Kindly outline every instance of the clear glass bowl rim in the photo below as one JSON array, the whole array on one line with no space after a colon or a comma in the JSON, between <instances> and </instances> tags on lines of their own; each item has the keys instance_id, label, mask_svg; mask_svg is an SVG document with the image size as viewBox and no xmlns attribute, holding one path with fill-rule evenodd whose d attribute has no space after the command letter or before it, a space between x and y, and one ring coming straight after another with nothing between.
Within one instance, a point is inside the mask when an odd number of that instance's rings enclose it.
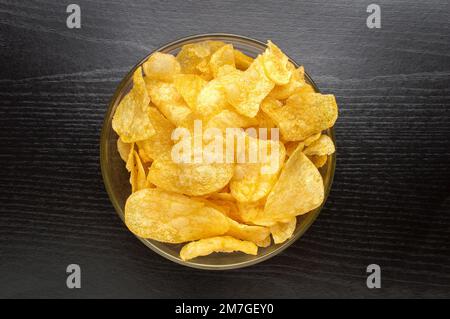
<instances>
[{"instance_id":1,"label":"clear glass bowl rim","mask_svg":"<svg viewBox=\"0 0 450 319\"><path fill-rule=\"evenodd\" d=\"M185 44L205 40L219 40L228 41L232 43L236 42L261 47L267 47L264 42L251 38L235 34L221 33L208 33L206 34L200 34L184 37L164 45L156 49L151 52L137 63L133 67L122 80L116 89L113 96L108 104L108 108L103 121L100 139L100 163L103 181L110 200L120 218L124 223L124 212L113 192L111 186L111 182L107 173L106 160L106 148L108 132L107 133L108 122L114 109L115 101L117 100L129 82L135 70L145 62L154 52L165 51L180 47ZM256 255L253 259L243 262L220 265L205 264L189 261L183 261L179 257L175 257L152 244L152 242L144 238L136 237L149 248L158 254L176 263L193 268L208 270L222 270L242 268L256 264L275 256L287 248L300 238L305 233L315 220L320 213L328 197L333 181L336 163L336 152L328 158L326 175L329 181L325 186L325 196L322 205L311 212L306 214L314 214L313 218L309 219L307 223L302 225L300 230L296 229L293 236L288 240L269 253L262 255ZM305 79L312 85L316 92L320 92L318 87L305 70ZM334 127L327 130L327 133L331 138L336 145ZM294 65L299 66L293 59L288 58Z\"/></svg>"}]
</instances>

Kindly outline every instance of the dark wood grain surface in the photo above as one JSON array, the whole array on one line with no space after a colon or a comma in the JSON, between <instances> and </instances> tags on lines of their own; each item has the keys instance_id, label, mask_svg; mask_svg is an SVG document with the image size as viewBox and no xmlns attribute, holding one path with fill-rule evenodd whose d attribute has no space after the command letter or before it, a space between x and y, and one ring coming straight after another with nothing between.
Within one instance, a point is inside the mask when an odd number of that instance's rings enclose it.
<instances>
[{"instance_id":1,"label":"dark wood grain surface","mask_svg":"<svg viewBox=\"0 0 450 319\"><path fill-rule=\"evenodd\" d=\"M66 6L72 2L52 0L20 1L0 0L0 202L0 297L273 297L450 297L450 30L450 6L447 0L417 1L144 1L112 1L76 0L82 11L82 29L66 28ZM338 152L335 182L324 210L304 237L280 255L250 268L220 272L193 270L167 261L145 247L128 232L114 211L103 186L99 165L99 135L107 104L120 80L135 63L158 46L187 35L210 32L228 32L276 42L294 59L304 64L322 91L336 94L341 115L336 126ZM72 263L80 264L82 271L82 289L66 289L66 266ZM370 290L366 287L366 265L378 263L382 270L382 289ZM366 7L373 2L380 4L382 12L382 29L368 29Z\"/></svg>"}]
</instances>

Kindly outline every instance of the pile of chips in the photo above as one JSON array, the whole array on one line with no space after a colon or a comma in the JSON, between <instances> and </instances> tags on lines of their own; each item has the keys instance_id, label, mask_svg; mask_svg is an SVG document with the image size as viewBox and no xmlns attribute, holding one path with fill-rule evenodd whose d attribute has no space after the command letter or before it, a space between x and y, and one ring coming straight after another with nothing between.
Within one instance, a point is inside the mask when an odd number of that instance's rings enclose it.
<instances>
[{"instance_id":1,"label":"pile of chips","mask_svg":"<svg viewBox=\"0 0 450 319\"><path fill-rule=\"evenodd\" d=\"M180 251L180 257L185 260L218 252L239 252L256 255L259 248L282 243L290 238L296 229L297 216L307 213L321 205L324 199L324 184L319 170L335 150L332 139L322 132L334 125L338 114L335 96L316 93L305 80L303 67L296 68L276 45L269 40L265 51L254 59L235 49L233 45L218 41L206 41L183 46L177 56L156 52L133 75L133 87L117 106L112 125L118 135L117 148L130 174L131 193L125 205L125 221L128 228L137 236L172 244L187 243ZM203 130L214 128L224 133L228 128L263 128L279 130L280 138L242 133L245 145L256 145L276 153L274 169L267 171L263 162L244 162L236 160L219 162L202 161L178 162L173 159L173 152L176 142L173 133L178 127L194 133L194 121L201 121Z\"/></svg>"}]
</instances>

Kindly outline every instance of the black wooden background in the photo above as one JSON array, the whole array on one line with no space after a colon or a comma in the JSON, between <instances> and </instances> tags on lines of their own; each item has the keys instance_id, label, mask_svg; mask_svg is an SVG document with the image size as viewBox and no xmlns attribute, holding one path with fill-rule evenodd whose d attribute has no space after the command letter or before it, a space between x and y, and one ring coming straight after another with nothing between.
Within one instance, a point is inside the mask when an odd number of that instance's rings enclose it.
<instances>
[{"instance_id":1,"label":"black wooden background","mask_svg":"<svg viewBox=\"0 0 450 319\"><path fill-rule=\"evenodd\" d=\"M447 0L413 1L340 1L178 1L0 0L0 204L0 297L283 297L450 297L450 123L450 7ZM292 57L303 64L322 90L336 95L340 106L340 117L336 127L338 151L335 181L325 209L304 237L277 257L249 268L221 272L201 271L180 266L164 259L145 247L128 232L116 214L105 192L99 166L99 135L107 104L120 80L135 63L156 47L184 36L209 32L235 33L263 40L272 39ZM382 271L382 289L370 290L366 287L366 266L373 263L380 264ZM66 289L66 265L78 263L82 270L82 289ZM73 2L81 5L82 29L66 28L66 6ZM370 29L366 26L367 6L374 2L381 6L382 29Z\"/></svg>"}]
</instances>

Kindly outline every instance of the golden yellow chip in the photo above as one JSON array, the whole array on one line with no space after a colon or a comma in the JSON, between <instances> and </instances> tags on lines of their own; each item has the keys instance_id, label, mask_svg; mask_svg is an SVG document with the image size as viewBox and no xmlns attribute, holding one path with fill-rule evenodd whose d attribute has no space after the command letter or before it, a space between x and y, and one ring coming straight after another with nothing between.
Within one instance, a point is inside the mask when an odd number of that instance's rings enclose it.
<instances>
[{"instance_id":1,"label":"golden yellow chip","mask_svg":"<svg viewBox=\"0 0 450 319\"><path fill-rule=\"evenodd\" d=\"M265 199L261 199L261 200L254 202L237 202L237 206L239 211L239 219L237 220L248 223L253 223L257 216L262 214L264 209L265 203Z\"/></svg>"},{"instance_id":2,"label":"golden yellow chip","mask_svg":"<svg viewBox=\"0 0 450 319\"><path fill-rule=\"evenodd\" d=\"M327 135L321 135L318 139L313 142L303 151L305 155L309 156L318 155L316 156L326 155L330 155L334 153L335 151L335 147L333 142L331 138Z\"/></svg>"},{"instance_id":3,"label":"golden yellow chip","mask_svg":"<svg viewBox=\"0 0 450 319\"><path fill-rule=\"evenodd\" d=\"M288 84L291 77L292 71L289 69L288 64L289 59L278 47L269 40L268 43L268 47L262 56L263 56L263 63L265 72L268 78L278 85L283 85Z\"/></svg>"},{"instance_id":4,"label":"golden yellow chip","mask_svg":"<svg viewBox=\"0 0 450 319\"><path fill-rule=\"evenodd\" d=\"M232 70L222 67L219 71L219 79L225 91L228 102L237 110L237 112L248 117L255 117L259 110L261 101L265 98L274 87L274 83L266 76L262 62L262 56L258 56L246 71L241 71L236 69Z\"/></svg>"},{"instance_id":5,"label":"golden yellow chip","mask_svg":"<svg viewBox=\"0 0 450 319\"><path fill-rule=\"evenodd\" d=\"M296 217L292 217L286 222L279 222L269 228L272 235L275 244L279 244L284 242L290 238L291 238L296 228L297 219Z\"/></svg>"},{"instance_id":6,"label":"golden yellow chip","mask_svg":"<svg viewBox=\"0 0 450 319\"><path fill-rule=\"evenodd\" d=\"M327 155L314 155L312 156L308 156L308 157L313 163L317 168L321 168L322 167L326 164L328 157Z\"/></svg>"},{"instance_id":7,"label":"golden yellow chip","mask_svg":"<svg viewBox=\"0 0 450 319\"><path fill-rule=\"evenodd\" d=\"M143 68L146 78L158 80L171 82L175 75L180 73L181 69L180 65L174 56L170 54L155 52L149 58L143 65Z\"/></svg>"},{"instance_id":8,"label":"golden yellow chip","mask_svg":"<svg viewBox=\"0 0 450 319\"><path fill-rule=\"evenodd\" d=\"M233 168L234 164L230 163L207 163L203 162L199 163L174 163L170 154L159 157L155 160L149 170L149 179L152 183L161 188L169 191L194 196L201 196L215 192L223 188L230 180L233 174Z\"/></svg>"},{"instance_id":9,"label":"golden yellow chip","mask_svg":"<svg viewBox=\"0 0 450 319\"><path fill-rule=\"evenodd\" d=\"M220 68L225 65L229 65L233 67L234 69L235 65L235 62L233 45L231 44L226 44L213 53L210 59L209 64L212 73L214 77L216 77Z\"/></svg>"},{"instance_id":10,"label":"golden yellow chip","mask_svg":"<svg viewBox=\"0 0 450 319\"><path fill-rule=\"evenodd\" d=\"M226 129L235 127L238 128L246 128L258 124L258 121L256 119L247 117L230 110L224 110L219 113L215 115L207 122L206 129L211 128L216 128L226 133Z\"/></svg>"},{"instance_id":11,"label":"golden yellow chip","mask_svg":"<svg viewBox=\"0 0 450 319\"><path fill-rule=\"evenodd\" d=\"M117 140L117 149L120 156L123 161L127 162L131 150L132 144L133 143L124 143L119 137Z\"/></svg>"},{"instance_id":12,"label":"golden yellow chip","mask_svg":"<svg viewBox=\"0 0 450 319\"><path fill-rule=\"evenodd\" d=\"M143 238L147 238L169 243L180 243L223 234L227 232L229 228L229 223L227 218L220 212L210 206L206 206L204 202L192 199L183 195L168 192L155 188L146 188L132 194L127 200L125 207L125 222L128 228L136 235Z\"/></svg>"},{"instance_id":13,"label":"golden yellow chip","mask_svg":"<svg viewBox=\"0 0 450 319\"><path fill-rule=\"evenodd\" d=\"M155 134L148 139L141 141L137 142L139 149L139 153L141 157L144 162L148 162L153 160L160 156L161 154L165 154L171 151L173 144L171 139L171 135L175 127L172 123L167 120L156 108L150 107L148 111L153 126L155 130Z\"/></svg>"},{"instance_id":14,"label":"golden yellow chip","mask_svg":"<svg viewBox=\"0 0 450 319\"><path fill-rule=\"evenodd\" d=\"M186 261L200 256L206 256L212 253L217 252L229 253L237 251L252 255L257 255L258 247L254 243L246 241L242 241L234 238L230 236L221 236L219 237L215 237L203 239L193 242L187 244L181 249L180 254L181 259Z\"/></svg>"},{"instance_id":15,"label":"golden yellow chip","mask_svg":"<svg viewBox=\"0 0 450 319\"><path fill-rule=\"evenodd\" d=\"M230 227L225 235L229 235L238 239L254 242L255 244L263 242L266 238L270 236L269 228L261 226L258 226L242 224L230 218L229 219Z\"/></svg>"},{"instance_id":16,"label":"golden yellow chip","mask_svg":"<svg viewBox=\"0 0 450 319\"><path fill-rule=\"evenodd\" d=\"M300 150L296 150L288 160L285 165L276 184L268 195L264 209L254 220L254 224L271 226L278 222L295 216L304 214L320 206L324 198L324 187L322 177L318 170L314 165Z\"/></svg>"},{"instance_id":17,"label":"golden yellow chip","mask_svg":"<svg viewBox=\"0 0 450 319\"><path fill-rule=\"evenodd\" d=\"M166 82L154 80L146 80L146 85L150 96L152 101L164 116L174 125L179 126L192 112L191 110L175 87L173 83Z\"/></svg>"},{"instance_id":18,"label":"golden yellow chip","mask_svg":"<svg viewBox=\"0 0 450 319\"><path fill-rule=\"evenodd\" d=\"M230 187L231 193L236 200L240 202L254 202L266 196L270 191L277 180L280 171L284 162L286 152L283 144L278 142L247 137L246 144L246 159L244 163L236 163L233 177L230 182ZM252 151L255 158L253 164L251 161Z\"/></svg>"},{"instance_id":19,"label":"golden yellow chip","mask_svg":"<svg viewBox=\"0 0 450 319\"><path fill-rule=\"evenodd\" d=\"M197 98L200 92L203 88L208 82L199 76L194 74L179 74L174 77L174 84L176 89L181 95L191 110L195 110L197 103Z\"/></svg>"},{"instance_id":20,"label":"golden yellow chip","mask_svg":"<svg viewBox=\"0 0 450 319\"><path fill-rule=\"evenodd\" d=\"M302 151L304 147L304 142L294 141L289 142L285 143L286 151L286 153L289 157L292 156L292 155L296 149L300 149L300 151Z\"/></svg>"},{"instance_id":21,"label":"golden yellow chip","mask_svg":"<svg viewBox=\"0 0 450 319\"><path fill-rule=\"evenodd\" d=\"M131 183L132 187L132 191L133 193L142 189L147 188L147 182L145 170L143 166L140 158L137 152L133 151L134 156L135 160L134 175L133 173L129 174L132 176Z\"/></svg>"},{"instance_id":22,"label":"golden yellow chip","mask_svg":"<svg viewBox=\"0 0 450 319\"><path fill-rule=\"evenodd\" d=\"M236 68L237 68L244 71L245 70L250 66L253 61L253 58L249 56L248 56L240 51L235 49L234 52L234 56Z\"/></svg>"},{"instance_id":23,"label":"golden yellow chip","mask_svg":"<svg viewBox=\"0 0 450 319\"><path fill-rule=\"evenodd\" d=\"M220 41L204 41L201 42L184 45L176 57L181 66L182 73L189 74L195 74L200 75L206 80L210 80L213 76L211 71L209 67L209 62L211 55L215 52L220 48L226 44Z\"/></svg>"},{"instance_id":24,"label":"golden yellow chip","mask_svg":"<svg viewBox=\"0 0 450 319\"><path fill-rule=\"evenodd\" d=\"M276 85L272 91L270 92L269 96L275 99L282 100L286 99L292 95L301 88L306 85L304 74L304 67L302 66L296 69L291 63L288 63L288 68L291 69L292 75L288 83L283 85Z\"/></svg>"},{"instance_id":25,"label":"golden yellow chip","mask_svg":"<svg viewBox=\"0 0 450 319\"><path fill-rule=\"evenodd\" d=\"M208 119L212 116L228 108L229 104L227 101L225 93L223 88L218 79L213 79L206 84L200 92L197 98L195 109L194 111L198 114L204 119Z\"/></svg>"},{"instance_id":26,"label":"golden yellow chip","mask_svg":"<svg viewBox=\"0 0 450 319\"><path fill-rule=\"evenodd\" d=\"M318 140L321 136L321 132L314 134L310 136L303 141L305 147L310 145L312 143Z\"/></svg>"},{"instance_id":27,"label":"golden yellow chip","mask_svg":"<svg viewBox=\"0 0 450 319\"><path fill-rule=\"evenodd\" d=\"M274 102L267 99L263 102L261 106L264 112L266 112L277 124L284 140L289 141L301 141L312 135L320 132L334 125L337 118L337 107L335 99L333 95L324 95L317 93L309 93L305 94L294 94L287 100L285 105L279 107Z\"/></svg>"},{"instance_id":28,"label":"golden yellow chip","mask_svg":"<svg viewBox=\"0 0 450 319\"><path fill-rule=\"evenodd\" d=\"M128 143L146 139L155 134L155 132L147 112L148 106L150 101L142 74L140 66L133 74L133 87L129 93L121 100L116 110L112 120L112 126L115 131L120 137L123 142Z\"/></svg>"},{"instance_id":29,"label":"golden yellow chip","mask_svg":"<svg viewBox=\"0 0 450 319\"><path fill-rule=\"evenodd\" d=\"M259 247L263 248L267 247L271 245L271 236L267 236L265 239L255 244Z\"/></svg>"}]
</instances>

